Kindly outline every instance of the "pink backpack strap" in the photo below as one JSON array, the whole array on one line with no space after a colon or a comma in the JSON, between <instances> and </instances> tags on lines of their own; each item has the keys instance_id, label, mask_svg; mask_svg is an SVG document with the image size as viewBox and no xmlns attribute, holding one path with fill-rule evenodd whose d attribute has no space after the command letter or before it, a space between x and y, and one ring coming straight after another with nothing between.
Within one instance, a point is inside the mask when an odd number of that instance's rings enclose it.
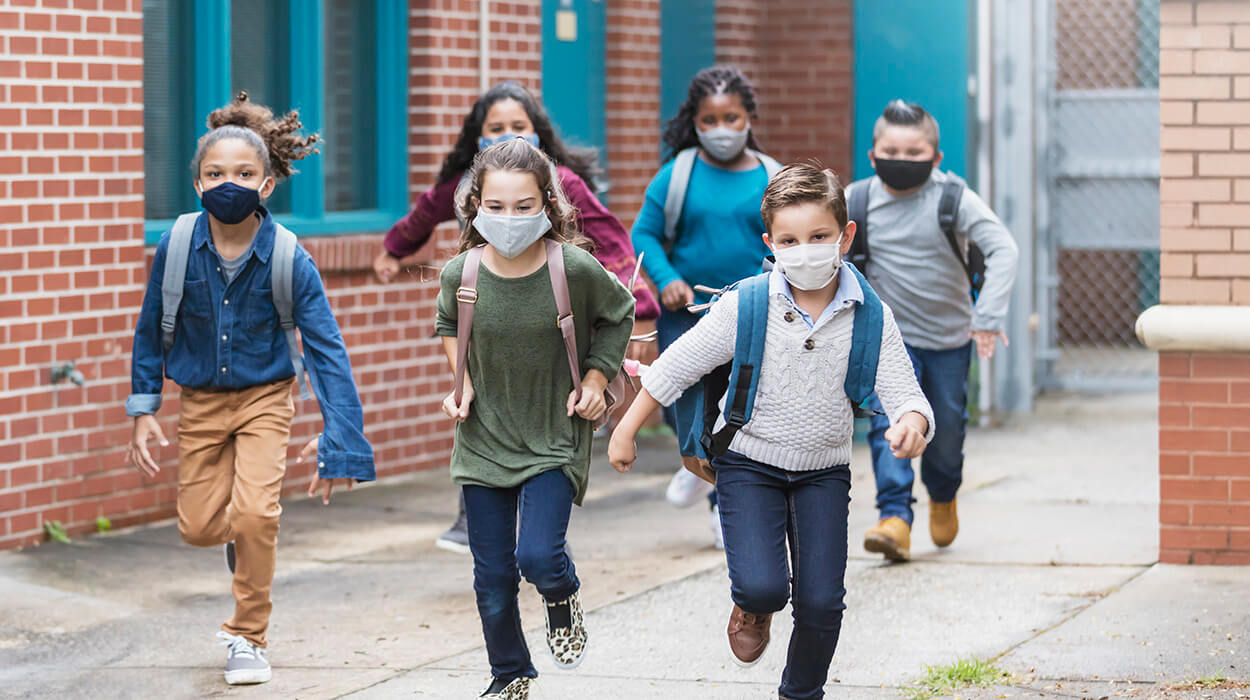
<instances>
[{"instance_id":1,"label":"pink backpack strap","mask_svg":"<svg viewBox=\"0 0 1250 700\"><path fill-rule=\"evenodd\" d=\"M574 323L568 284L565 269L562 245L550 238L545 239L549 275L558 311L557 324L563 338L576 397L574 401L580 401L582 389Z\"/></svg>"},{"instance_id":2,"label":"pink backpack strap","mask_svg":"<svg viewBox=\"0 0 1250 700\"><path fill-rule=\"evenodd\" d=\"M454 396L456 404L460 404L463 396L464 378L473 320L478 295L476 288L483 251L482 245L469 249L462 270L461 282L456 294L458 311L457 322L457 358L454 382Z\"/></svg>"}]
</instances>

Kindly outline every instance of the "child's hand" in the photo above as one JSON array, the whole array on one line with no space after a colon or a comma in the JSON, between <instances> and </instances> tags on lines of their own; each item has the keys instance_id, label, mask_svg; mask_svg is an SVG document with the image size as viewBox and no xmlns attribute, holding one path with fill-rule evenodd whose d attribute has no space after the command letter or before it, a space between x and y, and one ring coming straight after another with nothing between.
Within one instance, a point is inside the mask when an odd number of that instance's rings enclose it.
<instances>
[{"instance_id":1,"label":"child's hand","mask_svg":"<svg viewBox=\"0 0 1250 700\"><path fill-rule=\"evenodd\" d=\"M455 393L453 392L446 397L442 403L442 410L448 417L453 419L458 423L465 421L469 414L469 408L470 404L475 397L475 393L471 384L466 376L461 403L457 405L455 399Z\"/></svg>"},{"instance_id":2,"label":"child's hand","mask_svg":"<svg viewBox=\"0 0 1250 700\"><path fill-rule=\"evenodd\" d=\"M375 259L373 265L375 276L381 283L390 283L400 271L400 261L384 249Z\"/></svg>"},{"instance_id":3,"label":"child's hand","mask_svg":"<svg viewBox=\"0 0 1250 700\"><path fill-rule=\"evenodd\" d=\"M313 477L308 490L308 497L314 497L319 488L323 488L322 499L323 505L328 505L332 490L335 485L345 485L348 490L352 489L353 480L344 478L334 479L321 479L318 474L318 469L314 467ZM320 434L306 444L297 457L297 464L302 462L307 458L315 463Z\"/></svg>"},{"instance_id":4,"label":"child's hand","mask_svg":"<svg viewBox=\"0 0 1250 700\"><path fill-rule=\"evenodd\" d=\"M127 461L146 475L153 478L160 472L160 467L153 458L146 444L151 437L157 438L161 446L166 446L170 445L154 415L143 415L135 418L131 441L127 451Z\"/></svg>"},{"instance_id":5,"label":"child's hand","mask_svg":"<svg viewBox=\"0 0 1250 700\"><path fill-rule=\"evenodd\" d=\"M983 359L989 359L993 357L996 347L997 340L1001 339L1005 347L1009 347L1009 341L1007 336L1004 332L1000 331L973 330L970 335L977 347L978 356Z\"/></svg>"},{"instance_id":6,"label":"child's hand","mask_svg":"<svg viewBox=\"0 0 1250 700\"><path fill-rule=\"evenodd\" d=\"M692 304L694 300L694 293L692 289L685 281L679 280L675 280L664 287L661 293L661 301L664 307L671 311L676 311L684 309L687 305Z\"/></svg>"},{"instance_id":7,"label":"child's hand","mask_svg":"<svg viewBox=\"0 0 1250 700\"><path fill-rule=\"evenodd\" d=\"M636 459L636 451L635 434L618 426L617 430L613 432L609 443L608 454L610 465L619 472L624 473L630 471Z\"/></svg>"},{"instance_id":8,"label":"child's hand","mask_svg":"<svg viewBox=\"0 0 1250 700\"><path fill-rule=\"evenodd\" d=\"M584 383L581 398L577 400L576 392L571 392L568 398L567 405L567 415L571 418L575 414L589 421L594 421L600 418L607 408L603 387L593 383Z\"/></svg>"},{"instance_id":9,"label":"child's hand","mask_svg":"<svg viewBox=\"0 0 1250 700\"><path fill-rule=\"evenodd\" d=\"M900 459L909 459L918 457L923 453L926 446L925 435L927 431L927 420L919 414L914 412L909 412L885 432L884 437L889 442L893 455Z\"/></svg>"}]
</instances>

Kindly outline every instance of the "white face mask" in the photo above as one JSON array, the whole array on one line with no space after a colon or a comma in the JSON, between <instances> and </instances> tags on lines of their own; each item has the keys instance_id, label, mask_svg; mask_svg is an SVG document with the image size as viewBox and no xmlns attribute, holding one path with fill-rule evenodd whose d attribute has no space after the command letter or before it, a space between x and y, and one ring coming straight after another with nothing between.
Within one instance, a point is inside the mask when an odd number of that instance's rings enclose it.
<instances>
[{"instance_id":1,"label":"white face mask","mask_svg":"<svg viewBox=\"0 0 1250 700\"><path fill-rule=\"evenodd\" d=\"M842 238L840 235L836 244L806 244L774 249L777 264L783 276L792 287L806 291L822 289L832 282L842 263L840 248Z\"/></svg>"},{"instance_id":2,"label":"white face mask","mask_svg":"<svg viewBox=\"0 0 1250 700\"><path fill-rule=\"evenodd\" d=\"M698 140L705 151L715 159L722 162L728 162L740 155L746 146L750 130L749 122L742 130L725 127L718 127L705 131L696 129Z\"/></svg>"},{"instance_id":3,"label":"white face mask","mask_svg":"<svg viewBox=\"0 0 1250 700\"><path fill-rule=\"evenodd\" d=\"M499 254L508 259L514 259L552 228L551 223L545 211L529 216L511 216L487 213L479 211L471 224Z\"/></svg>"}]
</instances>

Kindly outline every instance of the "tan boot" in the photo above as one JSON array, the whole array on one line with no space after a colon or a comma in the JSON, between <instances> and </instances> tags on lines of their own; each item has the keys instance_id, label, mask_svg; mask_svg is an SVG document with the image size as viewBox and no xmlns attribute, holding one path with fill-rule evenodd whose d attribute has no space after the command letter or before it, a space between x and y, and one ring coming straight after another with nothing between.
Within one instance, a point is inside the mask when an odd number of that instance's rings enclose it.
<instances>
[{"instance_id":1,"label":"tan boot","mask_svg":"<svg viewBox=\"0 0 1250 700\"><path fill-rule=\"evenodd\" d=\"M864 548L870 552L883 554L886 558L895 561L907 561L910 556L910 528L906 522L898 517L891 517L880 520L877 525L867 531L864 540Z\"/></svg>"},{"instance_id":2,"label":"tan boot","mask_svg":"<svg viewBox=\"0 0 1250 700\"><path fill-rule=\"evenodd\" d=\"M954 541L958 533L959 527L957 508L957 498L948 503L930 502L930 523L929 527L932 540L937 547L947 547Z\"/></svg>"},{"instance_id":3,"label":"tan boot","mask_svg":"<svg viewBox=\"0 0 1250 700\"><path fill-rule=\"evenodd\" d=\"M758 662L770 642L770 625L772 615L753 615L734 605L727 629L729 645L735 661L739 666L749 667Z\"/></svg>"}]
</instances>

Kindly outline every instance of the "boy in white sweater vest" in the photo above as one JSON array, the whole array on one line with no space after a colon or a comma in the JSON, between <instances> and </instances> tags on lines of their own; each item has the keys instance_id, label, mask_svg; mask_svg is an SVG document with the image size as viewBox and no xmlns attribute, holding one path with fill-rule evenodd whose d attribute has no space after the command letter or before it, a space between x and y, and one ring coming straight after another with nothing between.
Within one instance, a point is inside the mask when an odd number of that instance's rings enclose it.
<instances>
[{"instance_id":1,"label":"boy in white sweater vest","mask_svg":"<svg viewBox=\"0 0 1250 700\"><path fill-rule=\"evenodd\" d=\"M856 307L864 302L864 292L854 273L838 273L856 229L848 220L844 192L834 172L799 163L783 169L769 184L760 209L767 228L763 241L776 253L777 267L770 273L767 330L753 416L731 440L728 452L712 459L734 604L727 629L733 659L744 667L757 663L769 643L771 615L793 601L794 627L778 695L788 700L820 699L839 635L844 604L853 409L843 387L848 368ZM737 291L730 291L688 332L675 342L643 376L643 388L612 436L608 457L617 471L629 471L636 457L635 436L642 423L658 406L670 404L705 375L733 358L737 329ZM898 329L887 306L884 316L875 390L892 425L886 436L898 458L919 456L933 435L932 411L918 385Z\"/></svg>"}]
</instances>

